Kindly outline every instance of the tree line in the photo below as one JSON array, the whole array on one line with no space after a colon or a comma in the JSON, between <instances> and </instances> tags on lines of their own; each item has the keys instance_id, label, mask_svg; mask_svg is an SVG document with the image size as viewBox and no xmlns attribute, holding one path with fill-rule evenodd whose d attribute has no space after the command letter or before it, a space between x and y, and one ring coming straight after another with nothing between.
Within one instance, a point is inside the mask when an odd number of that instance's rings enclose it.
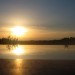
<instances>
[{"instance_id":1,"label":"tree line","mask_svg":"<svg viewBox=\"0 0 75 75\"><path fill-rule=\"evenodd\" d=\"M60 39L56 40L55 39L53 40L36 40L22 41L18 40L18 38L11 38L10 36L6 38L1 38L0 40L0 44L26 44L39 45L75 45L75 37L65 38Z\"/></svg>"}]
</instances>

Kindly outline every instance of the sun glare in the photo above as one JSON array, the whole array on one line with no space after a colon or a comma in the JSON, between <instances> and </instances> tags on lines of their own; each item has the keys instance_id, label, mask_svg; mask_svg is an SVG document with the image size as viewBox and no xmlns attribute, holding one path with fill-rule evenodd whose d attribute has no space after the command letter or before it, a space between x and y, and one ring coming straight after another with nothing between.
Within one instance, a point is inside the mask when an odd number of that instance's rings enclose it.
<instances>
[{"instance_id":1,"label":"sun glare","mask_svg":"<svg viewBox=\"0 0 75 75\"><path fill-rule=\"evenodd\" d=\"M11 29L13 34L13 35L17 36L21 36L25 34L27 31L27 29L23 27L19 26L17 26Z\"/></svg>"},{"instance_id":2,"label":"sun glare","mask_svg":"<svg viewBox=\"0 0 75 75\"><path fill-rule=\"evenodd\" d=\"M13 50L12 49L12 53L17 55L21 55L25 52L22 47L19 46L17 47Z\"/></svg>"}]
</instances>

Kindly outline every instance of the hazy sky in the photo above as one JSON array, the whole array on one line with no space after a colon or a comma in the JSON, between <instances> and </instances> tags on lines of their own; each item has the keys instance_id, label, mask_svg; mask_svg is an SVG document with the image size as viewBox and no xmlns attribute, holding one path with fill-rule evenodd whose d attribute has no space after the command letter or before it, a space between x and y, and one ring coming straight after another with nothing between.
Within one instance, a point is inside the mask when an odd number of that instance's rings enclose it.
<instances>
[{"instance_id":1,"label":"hazy sky","mask_svg":"<svg viewBox=\"0 0 75 75\"><path fill-rule=\"evenodd\" d=\"M10 28L16 25L21 25L30 29L31 31L32 29L32 33L28 32L27 36L26 37L26 38L31 39L49 39L61 37L68 36L74 36L75 28L75 20L74 22L75 18L75 0L0 0L0 29L1 27L0 32L2 33L0 33L2 36L6 34L7 31L8 33L8 28Z\"/></svg>"}]
</instances>

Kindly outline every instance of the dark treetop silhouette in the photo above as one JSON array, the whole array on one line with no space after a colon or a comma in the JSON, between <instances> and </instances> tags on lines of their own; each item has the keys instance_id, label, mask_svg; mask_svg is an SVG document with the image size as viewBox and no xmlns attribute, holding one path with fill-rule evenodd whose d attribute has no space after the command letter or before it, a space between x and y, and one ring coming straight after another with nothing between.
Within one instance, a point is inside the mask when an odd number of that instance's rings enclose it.
<instances>
[{"instance_id":1,"label":"dark treetop silhouette","mask_svg":"<svg viewBox=\"0 0 75 75\"><path fill-rule=\"evenodd\" d=\"M16 38L13 38L13 39L9 37L7 38L1 38L0 40L0 44L22 44L35 45L75 45L75 38L73 37L68 38L64 38L57 40L34 40L24 41L20 41Z\"/></svg>"}]
</instances>

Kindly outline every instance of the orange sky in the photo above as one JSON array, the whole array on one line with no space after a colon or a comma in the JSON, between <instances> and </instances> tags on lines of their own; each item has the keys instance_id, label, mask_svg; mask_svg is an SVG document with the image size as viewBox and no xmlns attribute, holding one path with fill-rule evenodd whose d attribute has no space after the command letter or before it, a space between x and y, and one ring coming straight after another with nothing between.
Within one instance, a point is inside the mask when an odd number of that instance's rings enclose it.
<instances>
[{"instance_id":1,"label":"orange sky","mask_svg":"<svg viewBox=\"0 0 75 75\"><path fill-rule=\"evenodd\" d=\"M0 29L3 31L0 32L0 36L1 38L4 37L8 37L10 35L12 37L17 37L18 39L25 40L43 40L56 39L63 38L65 35L65 37L69 37L74 35L74 32L67 32L65 31L61 32L49 30L41 29L43 30L39 29L27 28L29 30L22 35L21 36L13 35L11 31L12 30L10 29L14 27L8 27L9 28L4 28Z\"/></svg>"},{"instance_id":2,"label":"orange sky","mask_svg":"<svg viewBox=\"0 0 75 75\"><path fill-rule=\"evenodd\" d=\"M15 26L23 26L23 27L28 29L28 32L24 32L26 33L24 34L20 37L16 36L20 39L29 40L50 39L56 39L66 37L73 37L73 36L75 37L75 9L75 1L73 0L56 0L58 1L54 0L0 0L0 38L4 37L8 37L9 35L15 37L12 33L10 29L14 27Z\"/></svg>"}]
</instances>

